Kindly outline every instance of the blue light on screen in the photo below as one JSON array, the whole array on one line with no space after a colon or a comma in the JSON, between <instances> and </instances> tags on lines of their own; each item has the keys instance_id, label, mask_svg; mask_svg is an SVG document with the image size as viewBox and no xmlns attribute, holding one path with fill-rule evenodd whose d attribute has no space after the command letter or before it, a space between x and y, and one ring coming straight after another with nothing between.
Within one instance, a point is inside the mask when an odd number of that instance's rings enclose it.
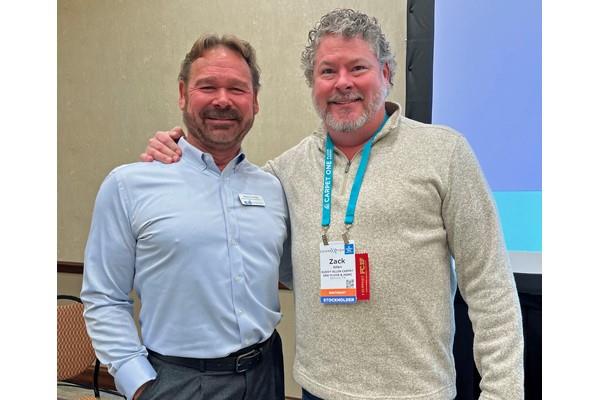
<instances>
[{"instance_id":1,"label":"blue light on screen","mask_svg":"<svg viewBox=\"0 0 600 400\"><path fill-rule=\"evenodd\" d=\"M518 1L514 0L492 1L456 0L435 2L435 29L432 122L449 126L461 132L468 140L476 154L496 199L508 250L541 252L541 0Z\"/></svg>"}]
</instances>

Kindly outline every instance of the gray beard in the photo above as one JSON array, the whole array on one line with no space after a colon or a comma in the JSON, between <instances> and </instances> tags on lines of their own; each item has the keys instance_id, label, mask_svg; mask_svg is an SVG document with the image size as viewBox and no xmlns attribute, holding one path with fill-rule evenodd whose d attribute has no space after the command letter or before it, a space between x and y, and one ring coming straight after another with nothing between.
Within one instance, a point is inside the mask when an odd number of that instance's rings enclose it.
<instances>
[{"instance_id":1,"label":"gray beard","mask_svg":"<svg viewBox=\"0 0 600 400\"><path fill-rule=\"evenodd\" d=\"M335 131L347 133L360 129L368 121L370 116L366 110L356 119L352 121L340 121L336 119L331 113L325 113L325 115L320 117L324 120L325 125L330 129Z\"/></svg>"},{"instance_id":2,"label":"gray beard","mask_svg":"<svg viewBox=\"0 0 600 400\"><path fill-rule=\"evenodd\" d=\"M319 109L313 96L313 105L327 128L338 132L351 133L363 127L375 114L384 103L387 96L388 90L387 85L384 85L378 93L367 105L366 109L359 117L352 121L344 120L341 121L335 118L332 114L327 112L326 109L322 110Z\"/></svg>"}]
</instances>

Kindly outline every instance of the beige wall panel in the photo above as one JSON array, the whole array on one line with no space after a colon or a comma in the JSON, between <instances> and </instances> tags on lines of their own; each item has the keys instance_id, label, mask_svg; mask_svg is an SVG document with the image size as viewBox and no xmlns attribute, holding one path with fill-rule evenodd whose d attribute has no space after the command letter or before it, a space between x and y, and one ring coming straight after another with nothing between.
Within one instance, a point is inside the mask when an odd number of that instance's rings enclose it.
<instances>
[{"instance_id":1,"label":"beige wall panel","mask_svg":"<svg viewBox=\"0 0 600 400\"><path fill-rule=\"evenodd\" d=\"M65 295L80 296L82 281L82 275L69 273L57 273L57 294Z\"/></svg>"},{"instance_id":2,"label":"beige wall panel","mask_svg":"<svg viewBox=\"0 0 600 400\"><path fill-rule=\"evenodd\" d=\"M165 0L58 0L58 260L82 261L95 195L106 174L117 165L134 162L145 147L148 138L156 131L182 124L177 104L177 77L181 60L199 35L208 32L223 33L232 32L254 44L262 71L262 88L259 94L260 110L253 128L242 146L252 162L260 164L276 156L312 132L318 123L299 62L308 31L321 15L336 7L351 7L377 17L393 47L398 64L394 87L389 98L404 103L405 80L406 1L384 0L341 1L271 0L217 2L192 0L169 1ZM291 293L284 291L281 295L284 318L280 327L285 345L287 394L299 396L299 389L292 381L291 369L293 358L293 302ZM71 289L81 285L65 274L58 274L58 286Z\"/></svg>"}]
</instances>

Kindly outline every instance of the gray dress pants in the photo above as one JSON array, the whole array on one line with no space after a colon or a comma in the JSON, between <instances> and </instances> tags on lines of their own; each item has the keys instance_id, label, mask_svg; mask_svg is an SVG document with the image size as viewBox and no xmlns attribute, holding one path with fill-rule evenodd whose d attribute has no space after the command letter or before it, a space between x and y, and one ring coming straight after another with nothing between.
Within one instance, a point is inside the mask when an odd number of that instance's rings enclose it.
<instances>
[{"instance_id":1,"label":"gray dress pants","mask_svg":"<svg viewBox=\"0 0 600 400\"><path fill-rule=\"evenodd\" d=\"M157 372L157 379L151 382L142 393L138 400L285 400L284 389L283 358L281 340L276 330L269 343L263 347L263 356L261 361L253 368L243 373L199 371L195 369L166 362L149 354L148 359Z\"/></svg>"}]
</instances>

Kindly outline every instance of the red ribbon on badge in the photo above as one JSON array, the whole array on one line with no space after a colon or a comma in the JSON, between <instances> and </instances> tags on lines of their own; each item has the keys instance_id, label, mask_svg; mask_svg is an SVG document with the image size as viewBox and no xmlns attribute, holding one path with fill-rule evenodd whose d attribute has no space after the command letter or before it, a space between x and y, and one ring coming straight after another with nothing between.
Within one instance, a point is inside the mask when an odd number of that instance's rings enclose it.
<instances>
[{"instance_id":1,"label":"red ribbon on badge","mask_svg":"<svg viewBox=\"0 0 600 400\"><path fill-rule=\"evenodd\" d=\"M355 256L356 277L357 301L365 301L370 299L370 282L369 267L368 254L364 253L358 254L358 252Z\"/></svg>"}]
</instances>

